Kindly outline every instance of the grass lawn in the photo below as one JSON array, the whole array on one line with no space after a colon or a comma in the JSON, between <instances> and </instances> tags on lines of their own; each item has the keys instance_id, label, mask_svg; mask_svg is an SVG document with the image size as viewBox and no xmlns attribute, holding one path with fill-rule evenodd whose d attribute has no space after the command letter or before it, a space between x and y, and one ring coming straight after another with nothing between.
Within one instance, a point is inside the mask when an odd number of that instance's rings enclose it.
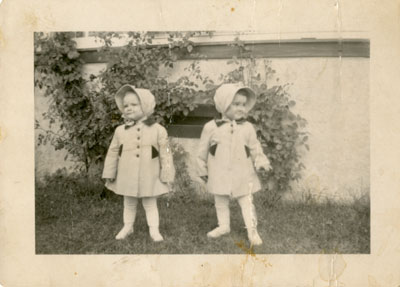
<instances>
[{"instance_id":1,"label":"grass lawn","mask_svg":"<svg viewBox=\"0 0 400 287\"><path fill-rule=\"evenodd\" d=\"M119 241L113 239L122 226L122 197L104 190L101 184L89 184L83 179L75 179L71 180L55 176L45 182L36 181L36 254L242 254L248 252L249 244L240 209L236 201L231 201L231 233L217 239L208 239L205 233L216 227L217 221L213 203L210 197L178 193L160 198L158 202L160 217L160 230L164 237L164 242L154 243L150 238L143 208L139 204L135 225L135 232L125 240ZM264 244L254 248L253 252L260 254L293 254L340 253L370 253L370 220L369 203L356 202L352 204L342 205L330 202L324 203L306 202L281 202L270 208L265 208L262 203L266 194L259 192L254 197L259 223L259 232Z\"/></svg>"}]
</instances>

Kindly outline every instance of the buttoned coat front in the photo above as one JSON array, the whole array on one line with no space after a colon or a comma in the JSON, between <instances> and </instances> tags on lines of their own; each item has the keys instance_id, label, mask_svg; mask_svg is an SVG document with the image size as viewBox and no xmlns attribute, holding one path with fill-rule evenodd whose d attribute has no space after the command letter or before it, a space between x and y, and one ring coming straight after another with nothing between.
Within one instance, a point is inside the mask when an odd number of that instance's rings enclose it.
<instances>
[{"instance_id":1,"label":"buttoned coat front","mask_svg":"<svg viewBox=\"0 0 400 287\"><path fill-rule=\"evenodd\" d=\"M198 172L199 176L208 176L207 186L210 193L218 195L229 195L235 197L239 197L259 191L261 188L260 182L255 170L255 166L269 168L269 162L262 150L261 145L257 138L255 130L251 123L247 122L238 124L234 121L227 120L225 123L219 124L213 119L204 126L201 136L198 153Z\"/></svg>"},{"instance_id":2,"label":"buttoned coat front","mask_svg":"<svg viewBox=\"0 0 400 287\"><path fill-rule=\"evenodd\" d=\"M162 195L168 192L168 187L167 182L172 182L175 174L171 150L169 149L167 132L164 127L156 123L149 125L139 121L137 124L131 127L127 128L123 125L117 127L108 151L105 161L102 178L116 179L115 181L106 183L106 187L118 194L126 196L141 197L150 197Z\"/></svg>"}]
</instances>

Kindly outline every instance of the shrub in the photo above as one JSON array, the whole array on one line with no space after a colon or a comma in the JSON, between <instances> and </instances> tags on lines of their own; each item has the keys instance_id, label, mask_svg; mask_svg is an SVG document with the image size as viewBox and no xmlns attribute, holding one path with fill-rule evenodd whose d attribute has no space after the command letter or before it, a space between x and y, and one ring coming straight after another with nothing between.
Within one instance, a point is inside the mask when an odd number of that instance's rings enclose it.
<instances>
[{"instance_id":1,"label":"shrub","mask_svg":"<svg viewBox=\"0 0 400 287\"><path fill-rule=\"evenodd\" d=\"M159 68L162 64L168 68L173 68L176 57L173 50L184 50L191 51L189 37L196 32L169 33L169 46L152 46L153 33L128 33L128 45L117 49L111 49L111 37L121 37L121 33L99 33L99 37L106 44L99 51L108 62L107 68L98 76L91 75L89 80L82 77L82 67L84 63L70 33L53 33L49 35L35 32L35 85L43 90L45 96L51 98L49 110L43 114L44 118L49 120L51 126L38 139L38 145L50 142L57 150L65 148L71 156L83 164L87 172L92 164L103 161L115 127L122 123L121 115L114 103L114 94L122 85L128 83L138 87L150 89L156 98L156 111L154 115L157 121L167 126L172 120L173 116L187 116L196 106L193 100L196 94L197 84L187 77L183 77L172 83L159 76ZM55 124L59 124L57 134L50 128ZM41 128L40 123L36 120L36 128ZM204 78L202 82L206 83L208 79Z\"/></svg>"},{"instance_id":2,"label":"shrub","mask_svg":"<svg viewBox=\"0 0 400 287\"><path fill-rule=\"evenodd\" d=\"M206 185L197 181L193 180L189 172L188 163L189 154L180 144L173 140L172 140L170 145L173 153L174 167L175 165L176 173L175 180L172 187L172 193L169 194L168 197L172 202L184 204L194 202L198 202L202 200L209 200L212 196L206 192Z\"/></svg>"}]
</instances>

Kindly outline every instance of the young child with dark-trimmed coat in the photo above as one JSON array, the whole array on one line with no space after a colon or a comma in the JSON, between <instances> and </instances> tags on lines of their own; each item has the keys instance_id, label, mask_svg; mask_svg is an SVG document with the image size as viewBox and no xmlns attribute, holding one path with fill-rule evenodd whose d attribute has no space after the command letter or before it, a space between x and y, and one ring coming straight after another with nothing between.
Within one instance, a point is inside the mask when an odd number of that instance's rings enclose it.
<instances>
[{"instance_id":1,"label":"young child with dark-trimmed coat","mask_svg":"<svg viewBox=\"0 0 400 287\"><path fill-rule=\"evenodd\" d=\"M168 144L167 130L151 118L155 105L155 98L149 90L136 88L130 85L124 85L117 92L115 96L117 106L123 115L125 123L117 127L116 129L105 160L102 178L106 180L107 188L124 197L123 222L123 227L116 236L117 240L125 239L128 235L133 233L138 202L140 198L145 211L151 239L156 242L164 240L159 231L159 216L157 204L157 197L169 191L169 184L173 182L175 173L171 151Z\"/></svg>"},{"instance_id":2,"label":"young child with dark-trimmed coat","mask_svg":"<svg viewBox=\"0 0 400 287\"><path fill-rule=\"evenodd\" d=\"M213 120L205 124L201 135L198 153L198 174L207 184L208 192L214 195L218 226L206 235L211 238L219 237L230 232L230 218L229 203L230 197L238 200L251 245L262 245L262 240L257 231L257 218L252 195L262 188L256 172L262 169L268 171L271 167L269 161L263 152L261 145L257 138L256 132L252 124L245 120L248 113L256 103L256 96L253 90L238 83L221 85L216 91L214 98L216 109L222 115L221 119Z\"/></svg>"}]
</instances>

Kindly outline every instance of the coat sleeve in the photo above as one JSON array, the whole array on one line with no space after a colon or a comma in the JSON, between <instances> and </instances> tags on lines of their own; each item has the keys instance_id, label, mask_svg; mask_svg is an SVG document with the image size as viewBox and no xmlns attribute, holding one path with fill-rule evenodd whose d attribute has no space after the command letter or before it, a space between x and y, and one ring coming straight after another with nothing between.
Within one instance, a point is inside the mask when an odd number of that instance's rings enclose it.
<instances>
[{"instance_id":1,"label":"coat sleeve","mask_svg":"<svg viewBox=\"0 0 400 287\"><path fill-rule=\"evenodd\" d=\"M118 165L119 155L118 156L120 146L120 142L118 134L118 128L115 132L108 150L105 161L103 171L102 178L104 178L115 179L117 174L117 169Z\"/></svg>"},{"instance_id":2,"label":"coat sleeve","mask_svg":"<svg viewBox=\"0 0 400 287\"><path fill-rule=\"evenodd\" d=\"M253 125L250 124L249 139L248 145L249 143L250 154L252 158L254 165L257 170L261 168L265 168L263 169L268 170L270 169L270 163L263 151L261 144L257 138L257 135Z\"/></svg>"},{"instance_id":3,"label":"coat sleeve","mask_svg":"<svg viewBox=\"0 0 400 287\"><path fill-rule=\"evenodd\" d=\"M159 156L161 169L160 172L160 181L164 183L171 183L174 181L175 175L175 167L174 167L172 151L169 144L167 131L164 127L160 126L159 128L158 135L158 140Z\"/></svg>"},{"instance_id":4,"label":"coat sleeve","mask_svg":"<svg viewBox=\"0 0 400 287\"><path fill-rule=\"evenodd\" d=\"M208 122L204 127L202 131L198 148L197 158L196 163L197 161L197 175L201 177L202 176L207 176L208 174L207 162L210 143L212 132L212 127Z\"/></svg>"}]
</instances>

